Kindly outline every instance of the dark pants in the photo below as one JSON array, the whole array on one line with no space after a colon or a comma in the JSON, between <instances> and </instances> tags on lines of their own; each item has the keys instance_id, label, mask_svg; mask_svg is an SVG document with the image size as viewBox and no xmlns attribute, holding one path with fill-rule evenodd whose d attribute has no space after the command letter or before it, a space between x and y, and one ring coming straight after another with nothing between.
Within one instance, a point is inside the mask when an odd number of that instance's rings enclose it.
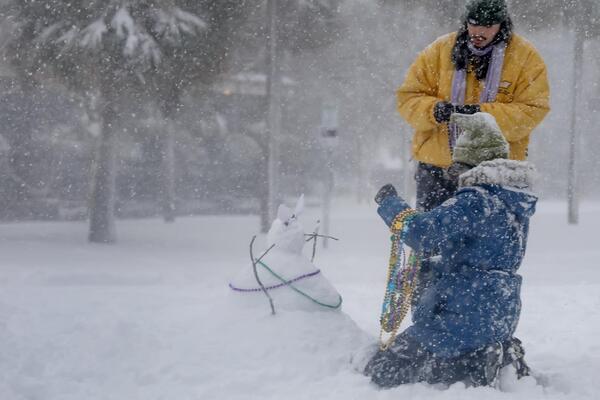
<instances>
[{"instance_id":1,"label":"dark pants","mask_svg":"<svg viewBox=\"0 0 600 400\"><path fill-rule=\"evenodd\" d=\"M428 211L440 205L454 195L457 189L457 181L449 176L445 169L424 163L418 163L417 170L415 176L417 191L417 209L420 211Z\"/></svg>"},{"instance_id":2,"label":"dark pants","mask_svg":"<svg viewBox=\"0 0 600 400\"><path fill-rule=\"evenodd\" d=\"M510 364L514 364L518 378L528 375L528 369L523 360L523 350L519 339L511 339L503 343L494 343L472 352L448 359L437 357L423 348L420 344L405 334L401 334L396 339L391 347L387 350L378 352L366 366L364 373L371 378L372 382L383 388L389 388L404 384L421 382L450 385L457 382L463 382L469 386L490 386L496 383L500 369Z\"/></svg>"}]
</instances>

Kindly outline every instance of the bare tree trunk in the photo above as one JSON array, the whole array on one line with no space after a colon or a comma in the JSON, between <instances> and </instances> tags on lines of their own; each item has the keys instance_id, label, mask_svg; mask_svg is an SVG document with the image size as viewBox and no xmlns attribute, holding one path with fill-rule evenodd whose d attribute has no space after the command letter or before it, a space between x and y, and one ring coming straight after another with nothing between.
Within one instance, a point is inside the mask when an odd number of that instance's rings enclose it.
<instances>
[{"instance_id":1,"label":"bare tree trunk","mask_svg":"<svg viewBox=\"0 0 600 400\"><path fill-rule=\"evenodd\" d=\"M176 209L175 202L175 152L174 147L175 137L174 127L171 120L167 119L165 122L165 129L163 133L163 148L161 153L162 157L162 172L161 176L162 196L161 200L162 204L163 217L165 222L171 223L175 221L175 213Z\"/></svg>"},{"instance_id":2,"label":"bare tree trunk","mask_svg":"<svg viewBox=\"0 0 600 400\"><path fill-rule=\"evenodd\" d=\"M175 122L177 107L179 100L179 90L175 87L170 87L167 93L163 94L160 106L164 120L163 124L164 128L162 140L161 161L161 205L164 221L168 223L174 222L176 213L175 176Z\"/></svg>"},{"instance_id":3,"label":"bare tree trunk","mask_svg":"<svg viewBox=\"0 0 600 400\"><path fill-rule=\"evenodd\" d=\"M30 184L35 182L34 166L37 160L35 158L39 150L35 148L34 141L34 122L33 113L30 107L26 107L15 116L15 122L19 129L19 135L15 135L11 140L7 165L15 178L19 179L20 183L11 197L18 202L22 202L31 198L31 194L28 189ZM22 92L23 98L33 99L35 95L35 83L25 73L25 71L20 71L18 76L19 78L19 85Z\"/></svg>"},{"instance_id":4,"label":"bare tree trunk","mask_svg":"<svg viewBox=\"0 0 600 400\"><path fill-rule=\"evenodd\" d=\"M269 191L268 172L270 163L269 162L269 154L268 149L264 151L265 156L263 161L260 166L261 170L259 171L260 175L260 179L259 181L261 186L258 194L259 200L259 207L260 219L261 233L265 233L269 230L271 222L269 206Z\"/></svg>"},{"instance_id":5,"label":"bare tree trunk","mask_svg":"<svg viewBox=\"0 0 600 400\"><path fill-rule=\"evenodd\" d=\"M115 219L114 212L116 192L116 137L114 126L116 115L112 101L102 98L100 114L102 130L97 145L94 161L92 190L90 204L90 210L89 241L96 243L114 243L116 239Z\"/></svg>"},{"instance_id":6,"label":"bare tree trunk","mask_svg":"<svg viewBox=\"0 0 600 400\"><path fill-rule=\"evenodd\" d=\"M568 187L567 191L568 203L568 220L569 224L578 224L579 220L579 199L578 176L578 155L579 139L577 119L579 104L578 100L581 88L581 78L583 70L583 57L585 34L583 30L580 26L576 26L574 37L574 54L573 77L572 100L569 149L568 172Z\"/></svg>"},{"instance_id":7,"label":"bare tree trunk","mask_svg":"<svg viewBox=\"0 0 600 400\"><path fill-rule=\"evenodd\" d=\"M268 33L266 47L267 58L266 63L266 86L267 108L267 116L266 120L269 155L267 159L268 169L268 221L275 220L280 195L279 190L279 142L281 131L281 95L280 91L281 77L278 42L277 11L277 0L267 0L267 7L266 24Z\"/></svg>"}]
</instances>

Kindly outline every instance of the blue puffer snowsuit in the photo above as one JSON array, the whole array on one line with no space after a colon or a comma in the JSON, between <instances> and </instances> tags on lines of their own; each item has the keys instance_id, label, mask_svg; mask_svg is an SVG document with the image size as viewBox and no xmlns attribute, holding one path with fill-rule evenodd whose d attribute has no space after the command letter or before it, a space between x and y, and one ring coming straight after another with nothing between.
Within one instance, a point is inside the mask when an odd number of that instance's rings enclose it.
<instances>
[{"instance_id":1,"label":"blue puffer snowsuit","mask_svg":"<svg viewBox=\"0 0 600 400\"><path fill-rule=\"evenodd\" d=\"M494 342L502 342L512 337L517 325L521 308L520 291L522 277L516 273L522 261L525 252L530 217L534 214L537 198L528 192L511 187L495 184L480 184L476 183L459 189L455 196L430 212L419 213L405 226L403 236L406 244L418 252L429 254L438 250L439 256L433 264L431 281L413 308L413 325L405 332L435 355L442 358L452 358ZM389 196L379 206L378 213L389 226L395 216L410 206L398 196Z\"/></svg>"}]
</instances>

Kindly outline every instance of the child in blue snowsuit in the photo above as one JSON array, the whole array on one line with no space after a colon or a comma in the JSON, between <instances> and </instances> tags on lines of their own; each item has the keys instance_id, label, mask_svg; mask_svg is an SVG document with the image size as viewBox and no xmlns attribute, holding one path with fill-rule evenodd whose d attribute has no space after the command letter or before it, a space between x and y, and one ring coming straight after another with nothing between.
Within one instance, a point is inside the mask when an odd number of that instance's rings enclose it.
<instances>
[{"instance_id":1,"label":"child in blue snowsuit","mask_svg":"<svg viewBox=\"0 0 600 400\"><path fill-rule=\"evenodd\" d=\"M537 199L529 190L534 169L528 162L508 160L508 145L491 114L478 113L474 115L453 115L452 119L463 131L454 148L452 171L460 173L458 193L440 206L428 212L417 213L403 225L403 242L419 254L435 254L427 284L413 304L412 325L399 335L389 349L378 351L364 370L380 387L390 387L406 383L423 382L451 384L460 381L474 386L494 384L501 368L509 364L516 366L519 377L527 374L527 367L523 360L523 351L519 341L513 337L519 318L521 306L520 293L522 277L517 272L525 253L530 218L534 212ZM377 195L378 213L389 227L400 213L411 207L387 184Z\"/></svg>"}]
</instances>

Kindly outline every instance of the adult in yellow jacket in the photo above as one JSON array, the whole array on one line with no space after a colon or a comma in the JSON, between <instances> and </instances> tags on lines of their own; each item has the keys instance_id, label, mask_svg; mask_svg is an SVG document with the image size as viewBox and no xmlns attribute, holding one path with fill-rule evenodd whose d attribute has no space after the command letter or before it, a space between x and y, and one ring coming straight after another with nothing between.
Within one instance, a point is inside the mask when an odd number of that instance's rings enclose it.
<instances>
[{"instance_id":1,"label":"adult in yellow jacket","mask_svg":"<svg viewBox=\"0 0 600 400\"><path fill-rule=\"evenodd\" d=\"M473 114L480 111L492 114L495 118L510 146L510 159L525 160L531 132L543 119L549 110L549 88L544 61L534 47L522 37L512 32L512 23L504 0L471 0L467 3L463 26L456 32L440 37L419 54L417 59L410 68L402 85L397 91L398 109L403 118L415 129L412 146L413 157L419 162L416 175L417 187L417 207L426 211L437 206L453 195L456 189L456 177L447 169L451 165L453 145L460 131L449 123L451 113Z\"/></svg>"}]
</instances>

